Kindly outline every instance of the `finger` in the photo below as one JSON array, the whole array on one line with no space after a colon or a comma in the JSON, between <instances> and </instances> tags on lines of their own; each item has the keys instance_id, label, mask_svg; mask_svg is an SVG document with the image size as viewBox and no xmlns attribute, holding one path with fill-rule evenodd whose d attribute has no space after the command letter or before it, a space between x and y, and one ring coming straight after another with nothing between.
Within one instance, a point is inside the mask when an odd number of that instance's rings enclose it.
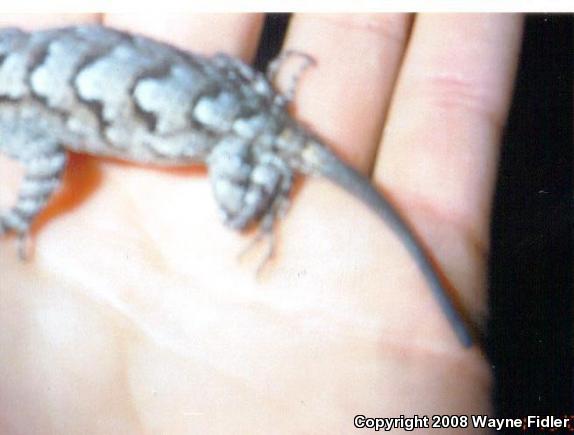
<instances>
[{"instance_id":1,"label":"finger","mask_svg":"<svg viewBox=\"0 0 574 435\"><path fill-rule=\"evenodd\" d=\"M465 256L470 260L460 269L466 273L475 266L486 249L488 231L487 218L489 214L501 134L509 106L521 33L521 17L514 15L439 15L420 15L416 20L384 134L383 144L375 172L376 181L381 182L391 191L396 200L410 210L416 209L421 225L431 216L438 222L448 223L435 231L444 236L446 226L454 229L458 236L463 233L466 247L471 246L474 252L458 254L452 249L453 243L441 243L450 252L438 253L439 257L457 257L455 263L465 262L461 258Z\"/></svg>"},{"instance_id":2,"label":"finger","mask_svg":"<svg viewBox=\"0 0 574 435\"><path fill-rule=\"evenodd\" d=\"M86 23L97 23L101 19L100 14L2 14L0 17L0 26L17 26L26 29L33 29L64 26L68 25Z\"/></svg>"},{"instance_id":3,"label":"finger","mask_svg":"<svg viewBox=\"0 0 574 435\"><path fill-rule=\"evenodd\" d=\"M191 51L206 54L212 54L216 52L224 52L240 57L246 61L252 61L256 52L264 16L259 14L151 14L108 14L103 18L106 25L153 37Z\"/></svg>"},{"instance_id":4,"label":"finger","mask_svg":"<svg viewBox=\"0 0 574 435\"><path fill-rule=\"evenodd\" d=\"M284 48L296 49L309 54L317 61L317 67L309 69L303 77L297 90L297 115L311 124L315 132L335 146L345 159L365 173L370 170L382 127L391 92L406 42L410 21L409 15L401 14L372 14L368 15L352 14L333 15L325 14L297 14L291 20Z\"/></svg>"}]
</instances>

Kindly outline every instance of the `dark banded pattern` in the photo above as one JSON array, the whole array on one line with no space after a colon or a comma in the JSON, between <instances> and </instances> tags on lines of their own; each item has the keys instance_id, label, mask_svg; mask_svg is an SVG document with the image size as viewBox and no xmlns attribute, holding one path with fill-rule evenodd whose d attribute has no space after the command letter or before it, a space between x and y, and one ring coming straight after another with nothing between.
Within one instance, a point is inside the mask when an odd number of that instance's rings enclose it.
<instances>
[{"instance_id":1,"label":"dark banded pattern","mask_svg":"<svg viewBox=\"0 0 574 435\"><path fill-rule=\"evenodd\" d=\"M97 26L86 26L26 33L16 30L0 30L0 123L3 110L47 111L60 119L51 131L72 149L82 152L111 156L132 161L155 162L165 159L165 164L201 161L217 142L219 136L232 131L236 121L242 125L257 112L271 108L274 93L268 84L264 92L252 83L257 74L239 61L220 55L212 60L191 54L140 36L135 36ZM221 112L216 106L225 101ZM261 76L259 82L267 83Z\"/></svg>"}]
</instances>

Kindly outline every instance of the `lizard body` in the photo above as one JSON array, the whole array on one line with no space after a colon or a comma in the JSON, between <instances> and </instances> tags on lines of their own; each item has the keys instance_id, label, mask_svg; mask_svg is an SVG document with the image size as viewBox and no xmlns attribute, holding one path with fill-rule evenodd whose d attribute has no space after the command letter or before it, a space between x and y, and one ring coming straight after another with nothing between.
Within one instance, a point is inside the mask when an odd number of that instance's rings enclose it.
<instances>
[{"instance_id":1,"label":"lizard body","mask_svg":"<svg viewBox=\"0 0 574 435\"><path fill-rule=\"evenodd\" d=\"M270 234L276 219L286 212L294 174L326 177L361 200L390 225L418 265L461 342L468 346L473 342L463 320L445 291L445 285L420 241L389 201L362 175L343 162L289 114L285 104L290 100L274 90L268 78L237 59L224 55L202 57L147 38L92 25L70 27L26 33L17 29L0 29L0 152L24 164L25 172L16 205L0 214L0 234L9 231L25 237L34 218L43 208L58 187L65 167L67 150L152 165L177 166L203 164L207 166L215 197L226 224L238 230L258 221L263 233Z\"/></svg>"}]
</instances>

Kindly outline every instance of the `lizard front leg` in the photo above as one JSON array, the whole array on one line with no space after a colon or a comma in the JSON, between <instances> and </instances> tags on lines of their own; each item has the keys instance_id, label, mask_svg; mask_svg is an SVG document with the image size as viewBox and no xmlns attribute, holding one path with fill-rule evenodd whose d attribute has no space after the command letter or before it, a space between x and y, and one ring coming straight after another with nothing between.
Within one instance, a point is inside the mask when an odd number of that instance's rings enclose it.
<instances>
[{"instance_id":1,"label":"lizard front leg","mask_svg":"<svg viewBox=\"0 0 574 435\"><path fill-rule=\"evenodd\" d=\"M0 152L21 163L24 168L24 175L19 187L17 199L14 205L6 210L0 210L0 236L6 233L13 232L18 236L18 252L21 259L27 258L26 242L33 219L42 211L54 192L60 186L62 174L66 164L66 153L62 146L56 141L36 131L30 126L14 124L0 127Z\"/></svg>"}]
</instances>

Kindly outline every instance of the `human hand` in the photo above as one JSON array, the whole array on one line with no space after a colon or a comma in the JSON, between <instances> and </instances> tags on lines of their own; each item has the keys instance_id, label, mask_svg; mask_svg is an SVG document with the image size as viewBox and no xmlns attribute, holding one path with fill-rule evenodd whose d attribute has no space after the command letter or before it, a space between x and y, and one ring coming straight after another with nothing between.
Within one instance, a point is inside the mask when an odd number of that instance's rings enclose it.
<instances>
[{"instance_id":1,"label":"human hand","mask_svg":"<svg viewBox=\"0 0 574 435\"><path fill-rule=\"evenodd\" d=\"M382 417L442 414L484 414L490 411L490 371L480 351L460 347L412 260L388 228L363 205L327 182L308 179L295 193L291 211L277 227L278 244L275 257L256 281L257 250L240 263L236 258L250 236L235 234L221 225L205 174L202 170L157 170L73 155L62 190L38 221L34 231L35 253L31 262L21 263L6 239L0 242L0 348L0 427L3 433L129 434L134 433L350 433L355 415ZM285 45L314 56L318 67L307 70L297 89L296 115L337 150L339 154L384 187L430 248L470 313L479 322L485 314L485 265L488 248L488 221L500 136L508 108L521 31L521 18L509 15L419 15L413 25L407 15L294 15ZM156 16L113 15L95 16L6 17L2 24L35 27L94 21L155 37L204 54L220 50L250 60L257 46L262 16ZM3 162L3 170L16 173L16 166Z\"/></svg>"}]
</instances>

